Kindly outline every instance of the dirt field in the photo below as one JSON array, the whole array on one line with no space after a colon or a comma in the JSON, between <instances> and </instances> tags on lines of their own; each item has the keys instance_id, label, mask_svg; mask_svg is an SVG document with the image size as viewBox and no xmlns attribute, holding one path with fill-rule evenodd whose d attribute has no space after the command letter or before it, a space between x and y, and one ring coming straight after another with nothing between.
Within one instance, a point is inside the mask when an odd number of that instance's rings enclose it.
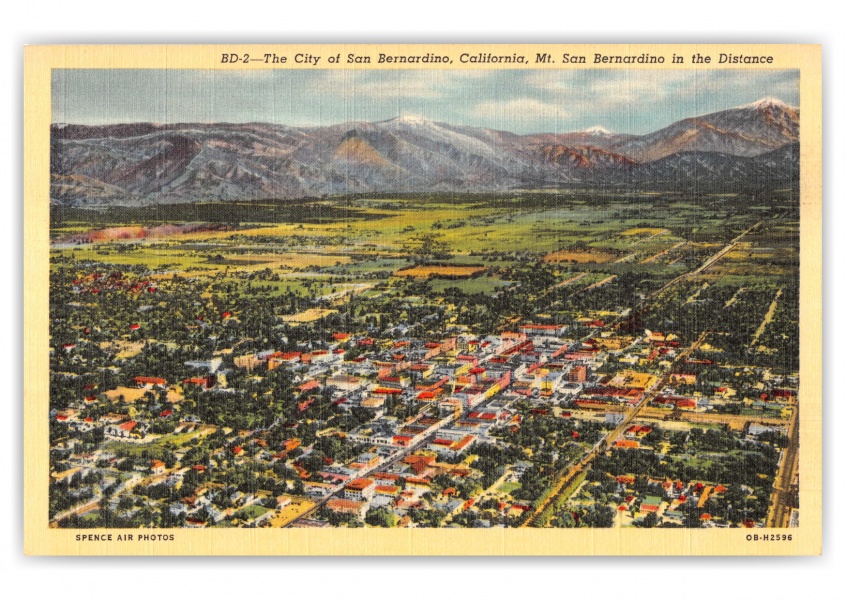
<instances>
[{"instance_id":1,"label":"dirt field","mask_svg":"<svg viewBox=\"0 0 846 600\"><path fill-rule=\"evenodd\" d=\"M621 232L621 235L628 236L655 235L656 235L666 230L662 228L648 228L645 227L641 228L634 228Z\"/></svg>"},{"instance_id":2,"label":"dirt field","mask_svg":"<svg viewBox=\"0 0 846 600\"><path fill-rule=\"evenodd\" d=\"M142 398L144 394L147 390L143 388L139 388L135 387L131 388L127 387L119 387L115 389L105 392L105 395L112 401L117 401L121 395L125 402L134 402Z\"/></svg>"},{"instance_id":3,"label":"dirt field","mask_svg":"<svg viewBox=\"0 0 846 600\"><path fill-rule=\"evenodd\" d=\"M104 393L111 401L117 401L120 396L123 396L125 402L135 402L142 398L147 389L134 387L124 387L120 386L113 390L110 390ZM167 401L174 403L182 401L183 397L174 387L167 388ZM153 392L157 398L159 394L159 389L154 389Z\"/></svg>"},{"instance_id":4,"label":"dirt field","mask_svg":"<svg viewBox=\"0 0 846 600\"><path fill-rule=\"evenodd\" d=\"M130 358L137 355L143 350L145 343L140 341L136 342L115 340L116 341L103 342L99 345L104 350L115 353L117 359L121 359Z\"/></svg>"},{"instance_id":5,"label":"dirt field","mask_svg":"<svg viewBox=\"0 0 846 600\"><path fill-rule=\"evenodd\" d=\"M544 262L551 263L571 262L572 263L605 263L617 258L614 254L598 251L589 250L585 251L577 250L563 250L550 253L544 256Z\"/></svg>"},{"instance_id":6,"label":"dirt field","mask_svg":"<svg viewBox=\"0 0 846 600\"><path fill-rule=\"evenodd\" d=\"M279 511L270 521L272 527L283 527L298 517L312 508L316 504L311 500L304 497L294 497L289 505Z\"/></svg>"},{"instance_id":7,"label":"dirt field","mask_svg":"<svg viewBox=\"0 0 846 600\"><path fill-rule=\"evenodd\" d=\"M287 323L306 323L315 321L328 315L338 311L331 309L312 308L293 315L285 315L280 318Z\"/></svg>"}]
</instances>

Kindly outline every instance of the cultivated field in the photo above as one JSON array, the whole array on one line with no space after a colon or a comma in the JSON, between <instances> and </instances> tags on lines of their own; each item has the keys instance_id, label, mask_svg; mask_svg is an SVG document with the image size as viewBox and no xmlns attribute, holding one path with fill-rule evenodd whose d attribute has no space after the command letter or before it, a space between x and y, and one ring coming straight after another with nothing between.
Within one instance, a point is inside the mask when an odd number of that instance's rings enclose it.
<instances>
[{"instance_id":1,"label":"cultivated field","mask_svg":"<svg viewBox=\"0 0 846 600\"><path fill-rule=\"evenodd\" d=\"M442 265L422 265L399 270L394 274L403 277L430 278L428 277L451 278L457 279L470 277L485 271L487 267L481 266L464 266Z\"/></svg>"}]
</instances>

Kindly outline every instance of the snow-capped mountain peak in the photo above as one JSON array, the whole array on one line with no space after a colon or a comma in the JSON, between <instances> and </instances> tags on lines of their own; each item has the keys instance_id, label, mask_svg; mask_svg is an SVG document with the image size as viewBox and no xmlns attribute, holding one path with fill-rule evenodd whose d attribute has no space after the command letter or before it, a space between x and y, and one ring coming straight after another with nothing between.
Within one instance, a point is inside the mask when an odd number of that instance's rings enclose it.
<instances>
[{"instance_id":1,"label":"snow-capped mountain peak","mask_svg":"<svg viewBox=\"0 0 846 600\"><path fill-rule=\"evenodd\" d=\"M719 185L793 184L798 178L799 111L769 97L755 103L756 108L734 109L683 119L646 135L623 135L596 125L580 132L520 134L441 122L409 114L377 122L358 121L305 128L268 124L179 124L129 123L99 126L55 124L51 129L51 197L54 202L72 206L145 205L194 201L198 198L241 201L245 198L289 199L355 193L439 191L475 193L585 183L652 185L662 181L677 188L707 180Z\"/></svg>"},{"instance_id":2,"label":"snow-capped mountain peak","mask_svg":"<svg viewBox=\"0 0 846 600\"><path fill-rule=\"evenodd\" d=\"M607 129L599 125L595 125L590 127L583 130L583 133L592 134L592 135L609 136L614 134Z\"/></svg>"},{"instance_id":3,"label":"snow-capped mountain peak","mask_svg":"<svg viewBox=\"0 0 846 600\"><path fill-rule=\"evenodd\" d=\"M412 126L422 126L426 125L430 123L430 121L418 115L412 115L402 115L388 121L392 123L407 125Z\"/></svg>"},{"instance_id":4,"label":"snow-capped mountain peak","mask_svg":"<svg viewBox=\"0 0 846 600\"><path fill-rule=\"evenodd\" d=\"M741 108L750 108L761 109L773 107L776 108L791 108L789 105L778 99L773 97L763 97L754 102L738 107Z\"/></svg>"}]
</instances>

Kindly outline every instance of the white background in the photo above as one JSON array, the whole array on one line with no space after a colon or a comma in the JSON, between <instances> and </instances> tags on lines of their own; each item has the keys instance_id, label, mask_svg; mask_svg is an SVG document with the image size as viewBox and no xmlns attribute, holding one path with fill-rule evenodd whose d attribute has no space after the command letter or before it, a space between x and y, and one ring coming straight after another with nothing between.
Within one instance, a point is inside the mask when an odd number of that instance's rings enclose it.
<instances>
[{"instance_id":1,"label":"white background","mask_svg":"<svg viewBox=\"0 0 846 600\"><path fill-rule=\"evenodd\" d=\"M466 7L455 1L308 2L187 2L151 0L124 2L18 0L2 8L2 119L0 125L2 159L0 237L3 245L0 302L0 407L0 529L0 593L7 597L76 599L104 597L206 599L362 598L464 600L486 596L528 600L538 595L550 598L737 598L842 597L844 532L843 395L837 393L845 337L839 259L844 259L843 126L846 33L834 2L713 1L657 2L603 0L482 2ZM511 558L207 558L97 559L24 557L22 549L22 294L22 47L26 44L96 43L213 43L373 42L680 43L822 43L824 60L824 266L825 493L823 557L806 558Z\"/></svg>"}]
</instances>

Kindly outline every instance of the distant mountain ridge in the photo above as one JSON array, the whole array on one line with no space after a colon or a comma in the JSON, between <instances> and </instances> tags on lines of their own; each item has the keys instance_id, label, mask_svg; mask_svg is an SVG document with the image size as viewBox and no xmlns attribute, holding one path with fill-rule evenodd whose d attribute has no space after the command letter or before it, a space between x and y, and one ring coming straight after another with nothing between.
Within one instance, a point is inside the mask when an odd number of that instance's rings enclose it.
<instances>
[{"instance_id":1,"label":"distant mountain ridge","mask_svg":"<svg viewBox=\"0 0 846 600\"><path fill-rule=\"evenodd\" d=\"M440 191L445 192L485 192L579 184L615 186L700 187L784 186L798 181L799 111L771 98L755 103L707 115L684 119L647 135L614 134L597 125L579 133L517 135L509 132L430 121L416 117L400 117L386 121L345 123L321 127L297 127L259 123L237 124L168 124L136 123L100 126L56 124L51 127L51 202L74 206L142 205L213 200L289 199L351 193Z\"/></svg>"}]
</instances>

